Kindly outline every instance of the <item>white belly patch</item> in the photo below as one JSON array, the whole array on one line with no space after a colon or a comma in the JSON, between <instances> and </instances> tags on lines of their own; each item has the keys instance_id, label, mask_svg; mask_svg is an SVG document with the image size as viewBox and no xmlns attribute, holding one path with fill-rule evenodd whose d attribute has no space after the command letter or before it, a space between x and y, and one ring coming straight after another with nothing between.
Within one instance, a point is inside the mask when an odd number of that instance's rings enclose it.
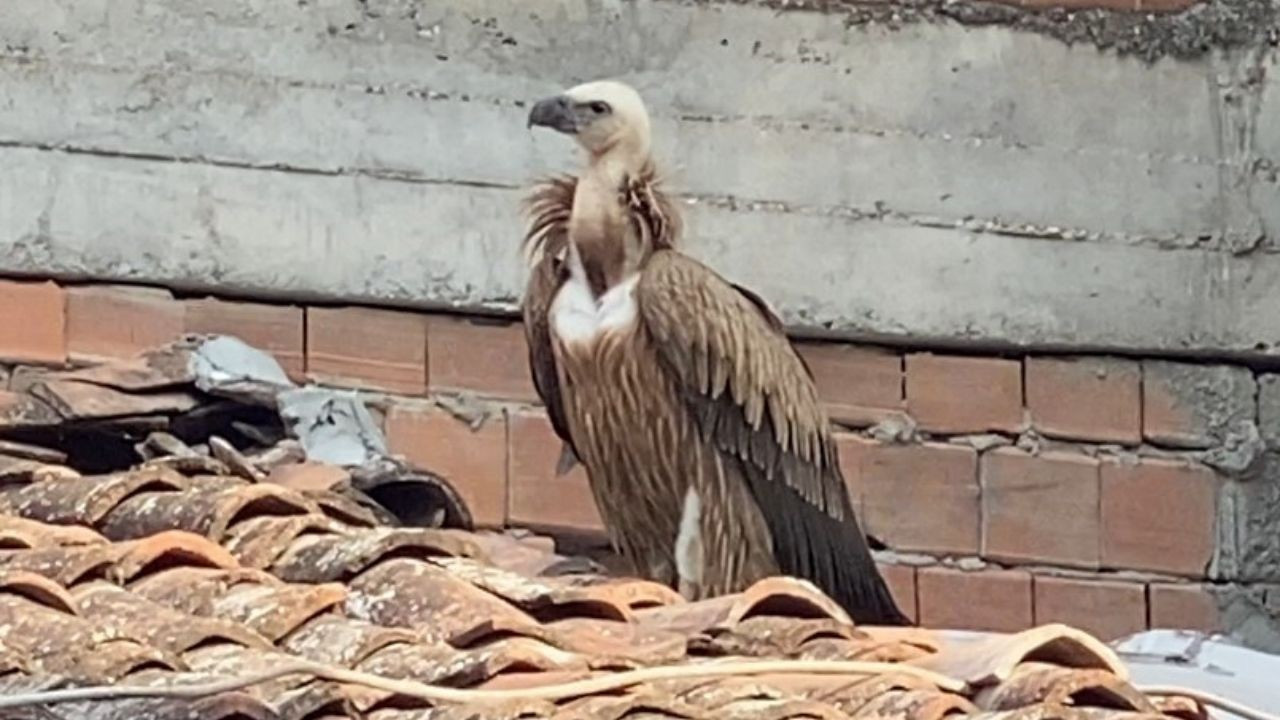
<instances>
[{"instance_id":1,"label":"white belly patch","mask_svg":"<svg viewBox=\"0 0 1280 720\"><path fill-rule=\"evenodd\" d=\"M575 276L570 276L558 292L551 309L552 327L558 338L566 344L589 344L608 332L627 327L633 323L637 315L634 291L640 276L635 274L606 291L597 302L593 297L586 283Z\"/></svg>"}]
</instances>

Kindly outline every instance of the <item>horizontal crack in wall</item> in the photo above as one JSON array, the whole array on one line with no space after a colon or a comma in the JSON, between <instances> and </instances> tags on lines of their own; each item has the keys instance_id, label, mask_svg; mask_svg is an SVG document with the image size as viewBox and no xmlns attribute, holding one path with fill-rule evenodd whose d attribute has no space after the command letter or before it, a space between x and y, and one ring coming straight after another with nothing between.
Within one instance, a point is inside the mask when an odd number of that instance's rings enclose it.
<instances>
[{"instance_id":1,"label":"horizontal crack in wall","mask_svg":"<svg viewBox=\"0 0 1280 720\"><path fill-rule=\"evenodd\" d=\"M704 205L731 212L770 213L838 218L854 221L880 221L934 228L1049 241L1087 242L1167 249L1215 249L1213 238L1174 235L1146 236L1092 231L1064 226L1007 223L995 218L937 216L890 208L881 202L870 208L838 205L804 205L769 199L673 192L673 196L691 206ZM239 170L273 172L330 177L364 177L379 180L427 185L440 185L494 190L523 191L527 186L514 184L456 178L430 178L411 172L377 168L341 167L321 168L282 163L257 163L206 157L163 154L58 144L32 143L0 139L0 147L135 161L202 165ZM1260 246L1258 252L1280 252L1280 247Z\"/></svg>"}]
</instances>

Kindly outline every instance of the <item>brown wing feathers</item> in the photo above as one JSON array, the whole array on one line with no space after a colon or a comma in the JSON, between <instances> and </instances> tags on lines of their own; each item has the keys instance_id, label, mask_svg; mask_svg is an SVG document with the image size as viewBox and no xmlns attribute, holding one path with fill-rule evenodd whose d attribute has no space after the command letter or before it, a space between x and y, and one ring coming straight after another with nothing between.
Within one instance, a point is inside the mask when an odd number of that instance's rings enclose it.
<instances>
[{"instance_id":1,"label":"brown wing feathers","mask_svg":"<svg viewBox=\"0 0 1280 720\"><path fill-rule=\"evenodd\" d=\"M834 466L834 454L828 433L826 418L809 377L786 337L769 324L757 305L700 263L675 252L655 254L637 291L642 317L669 361L670 369L687 389L709 400L726 400L731 406L740 408L739 417L717 421L732 427L739 423L766 436L742 447L753 456L777 451L796 459L797 466L784 468L773 457L760 456L761 467L769 469L769 479L786 482L810 502L839 519L844 518L848 492L823 480L823 473Z\"/></svg>"},{"instance_id":2,"label":"brown wing feathers","mask_svg":"<svg viewBox=\"0 0 1280 720\"><path fill-rule=\"evenodd\" d=\"M824 414L805 366L760 298L746 295L694 260L669 251L655 254L637 291L641 315L668 369L684 386L686 403L706 438L737 465L737 472L746 480L770 530L780 571L809 579L847 608L855 621L884 624L906 623L878 572L853 513Z\"/></svg>"}]
</instances>

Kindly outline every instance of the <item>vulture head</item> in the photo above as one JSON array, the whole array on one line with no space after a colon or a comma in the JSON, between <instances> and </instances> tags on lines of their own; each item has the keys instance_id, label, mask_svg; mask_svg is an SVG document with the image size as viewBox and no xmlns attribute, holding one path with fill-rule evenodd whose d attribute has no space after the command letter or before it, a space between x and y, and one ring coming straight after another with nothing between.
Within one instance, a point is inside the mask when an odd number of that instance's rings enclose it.
<instances>
[{"instance_id":1,"label":"vulture head","mask_svg":"<svg viewBox=\"0 0 1280 720\"><path fill-rule=\"evenodd\" d=\"M639 94L629 86L615 81L595 81L576 86L559 95L543 99L534 105L528 119L528 125L548 127L572 137L593 157L620 155L638 159L648 157L650 135L649 118Z\"/></svg>"}]
</instances>

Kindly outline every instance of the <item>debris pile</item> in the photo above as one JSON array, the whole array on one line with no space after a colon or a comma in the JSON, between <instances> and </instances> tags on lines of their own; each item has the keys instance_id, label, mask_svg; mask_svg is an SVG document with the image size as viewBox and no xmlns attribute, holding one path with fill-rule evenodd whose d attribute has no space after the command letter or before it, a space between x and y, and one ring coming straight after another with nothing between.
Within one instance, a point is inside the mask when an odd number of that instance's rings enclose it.
<instances>
[{"instance_id":1,"label":"debris pile","mask_svg":"<svg viewBox=\"0 0 1280 720\"><path fill-rule=\"evenodd\" d=\"M169 468L182 473L236 476L253 483L269 481L290 487L335 490L376 514L384 524L471 529L473 523L468 508L446 479L390 455L377 421L357 392L294 384L272 356L230 336L192 336L133 358L67 370L19 368L9 380L9 390L0 390L0 474L22 473L42 464L61 464L82 473L105 473L133 468Z\"/></svg>"}]
</instances>

